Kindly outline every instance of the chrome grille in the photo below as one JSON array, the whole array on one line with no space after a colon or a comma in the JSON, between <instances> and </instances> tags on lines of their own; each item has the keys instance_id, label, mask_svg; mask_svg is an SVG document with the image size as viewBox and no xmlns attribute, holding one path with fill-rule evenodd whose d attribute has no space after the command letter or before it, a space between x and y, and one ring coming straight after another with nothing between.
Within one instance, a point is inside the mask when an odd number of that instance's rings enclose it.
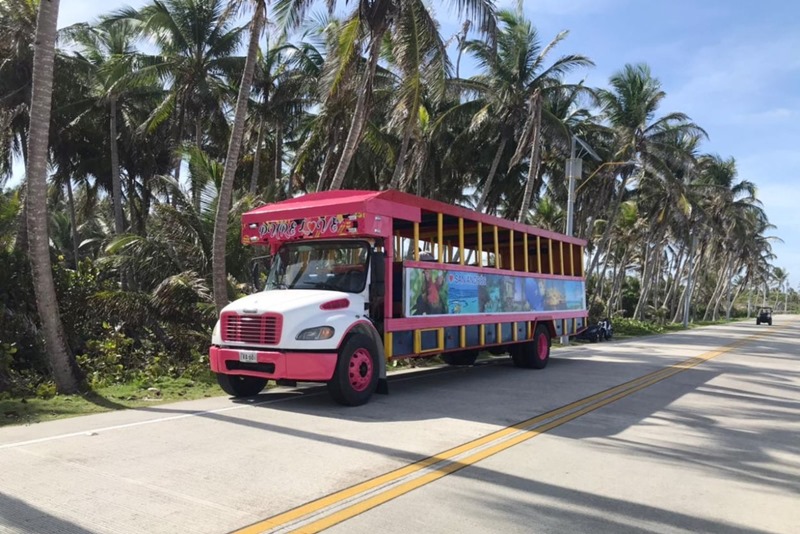
<instances>
[{"instance_id":1,"label":"chrome grille","mask_svg":"<svg viewBox=\"0 0 800 534\"><path fill-rule=\"evenodd\" d=\"M240 315L232 313L223 315L223 322L222 337L225 342L237 342L256 345L277 345L280 341L282 326L282 316L275 314L253 315Z\"/></svg>"}]
</instances>

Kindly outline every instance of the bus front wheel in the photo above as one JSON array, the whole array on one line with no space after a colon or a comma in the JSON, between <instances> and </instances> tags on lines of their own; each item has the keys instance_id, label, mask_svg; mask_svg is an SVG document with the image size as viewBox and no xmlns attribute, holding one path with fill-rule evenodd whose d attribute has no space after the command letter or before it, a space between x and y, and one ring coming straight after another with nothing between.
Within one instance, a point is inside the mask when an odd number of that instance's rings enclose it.
<instances>
[{"instance_id":1,"label":"bus front wheel","mask_svg":"<svg viewBox=\"0 0 800 534\"><path fill-rule=\"evenodd\" d=\"M344 405L355 406L366 404L376 389L379 376L378 352L372 339L364 334L354 334L347 339L340 349L333 377L327 384L328 390L332 398L337 402Z\"/></svg>"},{"instance_id":2,"label":"bus front wheel","mask_svg":"<svg viewBox=\"0 0 800 534\"><path fill-rule=\"evenodd\" d=\"M510 351L514 364L518 367L524 368L543 369L549 361L551 341L549 331L545 325L540 324L536 326L534 333L533 340L514 345Z\"/></svg>"}]
</instances>

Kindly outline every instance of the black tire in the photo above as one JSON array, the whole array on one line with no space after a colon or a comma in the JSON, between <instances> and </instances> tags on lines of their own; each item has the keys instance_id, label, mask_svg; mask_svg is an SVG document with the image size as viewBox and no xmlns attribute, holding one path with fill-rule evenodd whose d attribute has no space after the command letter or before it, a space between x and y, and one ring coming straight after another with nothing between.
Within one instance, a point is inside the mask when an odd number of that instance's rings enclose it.
<instances>
[{"instance_id":1,"label":"black tire","mask_svg":"<svg viewBox=\"0 0 800 534\"><path fill-rule=\"evenodd\" d=\"M769 319L768 324L768 325L772 326L772 319Z\"/></svg>"},{"instance_id":2,"label":"black tire","mask_svg":"<svg viewBox=\"0 0 800 534\"><path fill-rule=\"evenodd\" d=\"M260 393L267 384L268 380L264 378L254 377L250 376L232 375L217 373L217 379L218 383L225 393L237 398L254 396Z\"/></svg>"},{"instance_id":3,"label":"black tire","mask_svg":"<svg viewBox=\"0 0 800 534\"><path fill-rule=\"evenodd\" d=\"M333 377L327 384L328 391L332 398L340 404L350 406L362 405L369 401L377 386L379 375L378 351L373 341L369 336L362 334L352 334L344 343L340 349Z\"/></svg>"},{"instance_id":4,"label":"black tire","mask_svg":"<svg viewBox=\"0 0 800 534\"><path fill-rule=\"evenodd\" d=\"M756 322L757 325L760 325L761 323L760 319L757 319Z\"/></svg>"},{"instance_id":5,"label":"black tire","mask_svg":"<svg viewBox=\"0 0 800 534\"><path fill-rule=\"evenodd\" d=\"M513 346L510 352L515 366L523 368L542 369L547 366L549 361L551 340L549 331L545 325L538 324L534 332L534 337L532 341L517 344Z\"/></svg>"},{"instance_id":6,"label":"black tire","mask_svg":"<svg viewBox=\"0 0 800 534\"><path fill-rule=\"evenodd\" d=\"M442 360L449 365L460 366L469 366L474 364L479 355L479 350L465 350L463 351L458 351L441 354Z\"/></svg>"}]
</instances>

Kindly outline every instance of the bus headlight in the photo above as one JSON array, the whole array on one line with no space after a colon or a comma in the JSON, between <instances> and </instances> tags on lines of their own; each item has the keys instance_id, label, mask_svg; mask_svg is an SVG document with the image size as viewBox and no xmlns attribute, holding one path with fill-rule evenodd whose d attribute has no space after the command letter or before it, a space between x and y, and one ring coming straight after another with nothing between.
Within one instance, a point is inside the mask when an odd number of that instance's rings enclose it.
<instances>
[{"instance_id":1,"label":"bus headlight","mask_svg":"<svg viewBox=\"0 0 800 534\"><path fill-rule=\"evenodd\" d=\"M300 332L296 337L297 340L326 340L332 338L335 332L334 328L327 326L320 326L322 327L317 327L306 329Z\"/></svg>"}]
</instances>

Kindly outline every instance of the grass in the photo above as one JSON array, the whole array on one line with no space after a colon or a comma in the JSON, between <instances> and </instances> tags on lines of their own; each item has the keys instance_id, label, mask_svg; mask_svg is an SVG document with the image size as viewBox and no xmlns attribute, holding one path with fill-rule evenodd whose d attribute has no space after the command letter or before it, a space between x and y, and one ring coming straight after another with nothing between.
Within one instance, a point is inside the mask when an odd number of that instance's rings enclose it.
<instances>
[{"instance_id":1,"label":"grass","mask_svg":"<svg viewBox=\"0 0 800 534\"><path fill-rule=\"evenodd\" d=\"M158 379L150 383L136 383L118 384L100 388L83 395L57 395L47 398L34 397L24 398L11 398L0 394L0 427L11 425L28 424L70 417L175 402L224 395L209 371L208 376L197 380L164 378ZM662 326L636 321L624 320L614 324L614 339L623 339L683 330L682 324L669 324ZM401 362L397 365L388 367L390 372L413 367L425 367L443 362L438 357L406 362ZM689 328L727 322L723 320L715 322L700 322L690 324ZM737 318L731 322L745 320Z\"/></svg>"},{"instance_id":2,"label":"grass","mask_svg":"<svg viewBox=\"0 0 800 534\"><path fill-rule=\"evenodd\" d=\"M198 380L162 378L149 383L139 383L119 384L100 388L82 395L58 395L48 398L5 398L0 395L0 427L9 425L28 424L63 418L167 403L222 395L223 393L216 383L206 379Z\"/></svg>"}]
</instances>

